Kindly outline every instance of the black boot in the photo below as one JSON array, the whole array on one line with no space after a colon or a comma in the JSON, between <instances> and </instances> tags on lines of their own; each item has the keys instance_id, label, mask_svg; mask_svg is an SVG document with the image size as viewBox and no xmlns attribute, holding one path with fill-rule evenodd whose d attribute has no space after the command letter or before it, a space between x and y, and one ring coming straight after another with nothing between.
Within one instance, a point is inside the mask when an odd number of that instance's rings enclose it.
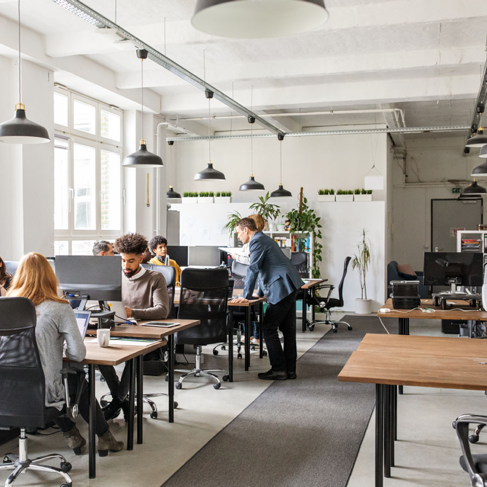
<instances>
[{"instance_id":1,"label":"black boot","mask_svg":"<svg viewBox=\"0 0 487 487\"><path fill-rule=\"evenodd\" d=\"M272 369L271 369L267 372L258 374L259 379L266 380L285 380L289 377L286 371L276 371Z\"/></svg>"},{"instance_id":2,"label":"black boot","mask_svg":"<svg viewBox=\"0 0 487 487\"><path fill-rule=\"evenodd\" d=\"M105 407L102 409L105 419L108 421L114 419L118 417L121 411L123 401L119 401L121 400L115 398Z\"/></svg>"}]
</instances>

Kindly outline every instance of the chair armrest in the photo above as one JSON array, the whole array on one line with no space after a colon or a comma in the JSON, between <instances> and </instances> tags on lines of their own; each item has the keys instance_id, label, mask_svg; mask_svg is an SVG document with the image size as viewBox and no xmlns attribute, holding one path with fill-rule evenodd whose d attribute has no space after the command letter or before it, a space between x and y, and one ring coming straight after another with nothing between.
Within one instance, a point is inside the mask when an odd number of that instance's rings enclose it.
<instances>
[{"instance_id":1,"label":"chair armrest","mask_svg":"<svg viewBox=\"0 0 487 487\"><path fill-rule=\"evenodd\" d=\"M61 371L65 392L66 412L67 416L70 416L73 420L77 417L79 413L78 406L85 382L86 380L84 371L80 371L69 367L64 367ZM69 383L68 378L69 374L73 374L78 375L77 388L74 403L71 402L69 387Z\"/></svg>"},{"instance_id":2,"label":"chair armrest","mask_svg":"<svg viewBox=\"0 0 487 487\"><path fill-rule=\"evenodd\" d=\"M466 414L460 416L453 422L453 426L456 430L457 434L470 478L473 485L480 485L478 486L486 485L487 481L487 475L479 472L475 469L475 465L472 456L468 439L469 433L469 425L473 423L476 424L487 425L487 416L483 416Z\"/></svg>"}]
</instances>

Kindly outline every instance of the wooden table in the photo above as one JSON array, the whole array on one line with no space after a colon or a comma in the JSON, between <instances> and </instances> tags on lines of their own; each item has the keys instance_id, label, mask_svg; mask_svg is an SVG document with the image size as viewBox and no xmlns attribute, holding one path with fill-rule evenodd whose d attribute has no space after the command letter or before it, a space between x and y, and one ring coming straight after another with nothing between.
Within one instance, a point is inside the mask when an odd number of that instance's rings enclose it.
<instances>
[{"instance_id":1,"label":"wooden table","mask_svg":"<svg viewBox=\"0 0 487 487\"><path fill-rule=\"evenodd\" d=\"M159 348L166 342L159 340L147 346L127 344L110 345L109 347L100 347L94 338L90 337L85 339L86 355L82 363L88 365L89 373L89 479L96 478L96 450L95 427L96 396L95 365L108 365L115 366L125 362L129 361L129 416L127 434L127 450L133 450L134 415L135 381L136 374L138 375L137 386L137 394L139 398L143 397L142 365L142 359L143 355ZM142 432L142 420L141 422L143 401L138 401L137 410L139 416L137 425L138 443L142 443L143 439Z\"/></svg>"},{"instance_id":2,"label":"wooden table","mask_svg":"<svg viewBox=\"0 0 487 487\"><path fill-rule=\"evenodd\" d=\"M312 279L307 281L301 288L303 293L302 300L302 332L306 332L307 318L307 305L309 296L314 297L317 286L322 283L327 281L327 279ZM312 304L312 321L316 320L315 319L315 308Z\"/></svg>"},{"instance_id":3,"label":"wooden table","mask_svg":"<svg viewBox=\"0 0 487 487\"><path fill-rule=\"evenodd\" d=\"M370 383L376 384L375 487L383 487L383 476L391 477L391 467L395 464L394 442L397 438L397 386L403 384L412 386L442 388L477 390L483 391L487 390L487 366L478 363L487 361L487 346L480 340L472 340L460 338L420 337L367 334L357 351L353 353L338 376L339 381Z\"/></svg>"}]
</instances>

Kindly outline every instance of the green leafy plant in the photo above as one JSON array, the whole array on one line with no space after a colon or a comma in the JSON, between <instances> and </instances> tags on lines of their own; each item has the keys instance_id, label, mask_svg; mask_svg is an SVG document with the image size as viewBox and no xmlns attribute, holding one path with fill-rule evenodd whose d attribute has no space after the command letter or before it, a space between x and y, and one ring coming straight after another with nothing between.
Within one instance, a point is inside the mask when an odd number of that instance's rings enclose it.
<instances>
[{"instance_id":1,"label":"green leafy plant","mask_svg":"<svg viewBox=\"0 0 487 487\"><path fill-rule=\"evenodd\" d=\"M370 242L366 235L367 232L364 228L362 231L362 238L357 246L358 250L358 256L356 253L352 261L352 269L359 269L359 275L361 290L361 299L367 299L366 278L367 273L368 269L371 259L370 248L369 246Z\"/></svg>"},{"instance_id":2,"label":"green leafy plant","mask_svg":"<svg viewBox=\"0 0 487 487\"><path fill-rule=\"evenodd\" d=\"M221 197L221 192L217 192L216 195L216 197Z\"/></svg>"},{"instance_id":3,"label":"green leafy plant","mask_svg":"<svg viewBox=\"0 0 487 487\"><path fill-rule=\"evenodd\" d=\"M334 189L331 189L330 191L330 195L334 195L335 193Z\"/></svg>"},{"instance_id":4,"label":"green leafy plant","mask_svg":"<svg viewBox=\"0 0 487 487\"><path fill-rule=\"evenodd\" d=\"M259 197L259 202L255 203L250 206L250 209L255 211L257 213L262 216L264 220L275 219L279 216L280 212L280 207L267 201L271 198L268 191L265 196Z\"/></svg>"},{"instance_id":5,"label":"green leafy plant","mask_svg":"<svg viewBox=\"0 0 487 487\"><path fill-rule=\"evenodd\" d=\"M353 195L353 191L352 190L348 190L347 192L346 190L346 194L351 195Z\"/></svg>"},{"instance_id":6,"label":"green leafy plant","mask_svg":"<svg viewBox=\"0 0 487 487\"><path fill-rule=\"evenodd\" d=\"M229 233L231 235L235 234L235 229L236 225L242 218L242 217L239 212L236 211L230 214L229 213L229 218L226 224L223 229Z\"/></svg>"},{"instance_id":7,"label":"green leafy plant","mask_svg":"<svg viewBox=\"0 0 487 487\"><path fill-rule=\"evenodd\" d=\"M338 191L337 189L337 195L343 195L344 194L343 190L339 189Z\"/></svg>"},{"instance_id":8,"label":"green leafy plant","mask_svg":"<svg viewBox=\"0 0 487 487\"><path fill-rule=\"evenodd\" d=\"M361 194L363 195L367 194L367 191L366 190L362 188L361 190Z\"/></svg>"},{"instance_id":9,"label":"green leafy plant","mask_svg":"<svg viewBox=\"0 0 487 487\"><path fill-rule=\"evenodd\" d=\"M322 226L320 223L321 218L317 216L314 210L307 205L308 200L303 195L302 202L297 208L292 210L286 214L286 219L291 220L290 233L303 232L313 232L313 268L310 270L313 278L320 278L320 264L322 261L322 252L323 246L321 243L322 235L321 230ZM305 239L297 239L301 241Z\"/></svg>"},{"instance_id":10,"label":"green leafy plant","mask_svg":"<svg viewBox=\"0 0 487 487\"><path fill-rule=\"evenodd\" d=\"M318 189L318 194L320 195L324 195L326 190L320 189L319 191Z\"/></svg>"},{"instance_id":11,"label":"green leafy plant","mask_svg":"<svg viewBox=\"0 0 487 487\"><path fill-rule=\"evenodd\" d=\"M324 191L324 195L329 195L330 194L330 190L326 189Z\"/></svg>"},{"instance_id":12,"label":"green leafy plant","mask_svg":"<svg viewBox=\"0 0 487 487\"><path fill-rule=\"evenodd\" d=\"M198 197L198 193L196 192L190 192L189 195L189 197Z\"/></svg>"},{"instance_id":13,"label":"green leafy plant","mask_svg":"<svg viewBox=\"0 0 487 487\"><path fill-rule=\"evenodd\" d=\"M209 192L209 196L212 197L214 197L214 192Z\"/></svg>"},{"instance_id":14,"label":"green leafy plant","mask_svg":"<svg viewBox=\"0 0 487 487\"><path fill-rule=\"evenodd\" d=\"M367 194L372 194L373 192L373 190L367 190Z\"/></svg>"},{"instance_id":15,"label":"green leafy plant","mask_svg":"<svg viewBox=\"0 0 487 487\"><path fill-rule=\"evenodd\" d=\"M361 194L361 190L359 189L355 189L354 193L357 195Z\"/></svg>"},{"instance_id":16,"label":"green leafy plant","mask_svg":"<svg viewBox=\"0 0 487 487\"><path fill-rule=\"evenodd\" d=\"M232 192L227 192L226 195L227 197L231 197L232 196Z\"/></svg>"},{"instance_id":17,"label":"green leafy plant","mask_svg":"<svg viewBox=\"0 0 487 487\"><path fill-rule=\"evenodd\" d=\"M183 195L184 198L189 197L189 192L184 192Z\"/></svg>"}]
</instances>

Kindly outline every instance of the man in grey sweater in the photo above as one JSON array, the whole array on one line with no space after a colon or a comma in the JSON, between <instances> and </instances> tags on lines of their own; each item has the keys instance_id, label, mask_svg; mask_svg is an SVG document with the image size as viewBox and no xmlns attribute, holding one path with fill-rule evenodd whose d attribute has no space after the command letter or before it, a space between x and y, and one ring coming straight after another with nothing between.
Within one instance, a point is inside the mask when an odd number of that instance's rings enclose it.
<instances>
[{"instance_id":1,"label":"man in grey sweater","mask_svg":"<svg viewBox=\"0 0 487 487\"><path fill-rule=\"evenodd\" d=\"M122 298L128 318L134 318L138 320L157 320L166 318L169 311L169 303L165 278L161 273L149 270L141 266L144 252L147 248L148 242L146 238L138 233L124 235L114 242L114 250L122 255ZM122 409L127 420L128 408L129 369L126 365L120 381L113 366L99 366L100 371L104 376L112 396L112 401L104 410L106 420L116 418Z\"/></svg>"}]
</instances>

